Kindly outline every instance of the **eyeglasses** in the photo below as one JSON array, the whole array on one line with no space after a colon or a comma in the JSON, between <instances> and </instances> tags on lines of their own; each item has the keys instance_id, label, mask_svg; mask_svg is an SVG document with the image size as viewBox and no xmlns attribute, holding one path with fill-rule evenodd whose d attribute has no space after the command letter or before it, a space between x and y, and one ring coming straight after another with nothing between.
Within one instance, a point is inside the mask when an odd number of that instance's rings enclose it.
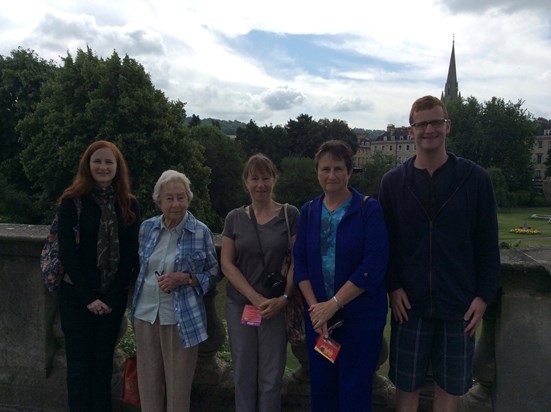
<instances>
[{"instance_id":1,"label":"eyeglasses","mask_svg":"<svg viewBox=\"0 0 551 412\"><path fill-rule=\"evenodd\" d=\"M441 127L448 122L449 122L449 119L436 119L434 120L417 122L410 125L418 130L421 130L426 129L427 126L430 125L434 128L438 128Z\"/></svg>"}]
</instances>

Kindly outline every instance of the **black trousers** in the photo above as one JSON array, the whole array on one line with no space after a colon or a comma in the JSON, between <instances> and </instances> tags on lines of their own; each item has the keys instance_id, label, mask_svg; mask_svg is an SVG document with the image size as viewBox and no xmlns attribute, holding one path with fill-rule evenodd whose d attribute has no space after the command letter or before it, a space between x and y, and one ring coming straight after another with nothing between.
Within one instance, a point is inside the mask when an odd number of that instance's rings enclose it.
<instances>
[{"instance_id":1,"label":"black trousers","mask_svg":"<svg viewBox=\"0 0 551 412\"><path fill-rule=\"evenodd\" d=\"M91 313L79 299L72 285L63 282L59 291L59 303L61 324L65 339L65 346L67 365L67 384L69 407L71 412L112 412L111 380L113 368L113 354L122 319L125 312L127 300L127 294L121 294L109 315L96 315Z\"/></svg>"}]
</instances>

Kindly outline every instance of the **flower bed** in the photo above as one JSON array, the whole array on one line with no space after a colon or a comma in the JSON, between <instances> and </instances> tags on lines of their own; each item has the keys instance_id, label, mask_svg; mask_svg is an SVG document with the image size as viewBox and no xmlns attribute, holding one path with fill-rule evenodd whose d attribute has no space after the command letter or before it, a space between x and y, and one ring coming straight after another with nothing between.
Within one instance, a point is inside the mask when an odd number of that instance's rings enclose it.
<instances>
[{"instance_id":1,"label":"flower bed","mask_svg":"<svg viewBox=\"0 0 551 412\"><path fill-rule=\"evenodd\" d=\"M515 228L510 230L510 233L518 234L535 235L536 235L541 233L540 230L527 227L529 228Z\"/></svg>"}]
</instances>

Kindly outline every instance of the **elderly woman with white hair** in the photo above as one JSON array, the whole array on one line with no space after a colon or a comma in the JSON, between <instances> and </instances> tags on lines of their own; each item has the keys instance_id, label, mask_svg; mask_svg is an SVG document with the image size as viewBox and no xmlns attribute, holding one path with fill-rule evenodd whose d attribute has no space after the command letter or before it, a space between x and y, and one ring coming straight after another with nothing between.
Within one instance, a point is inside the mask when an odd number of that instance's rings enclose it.
<instances>
[{"instance_id":1,"label":"elderly woman with white hair","mask_svg":"<svg viewBox=\"0 0 551 412\"><path fill-rule=\"evenodd\" d=\"M154 188L153 199L163 213L143 222L140 228L139 244L140 271L136 284L132 304L131 317L136 337L139 388L142 412L164 411L166 401L166 411L189 411L191 388L198 355L198 344L207 339L206 316L203 297L215 284L218 278L219 269L213 234L206 225L195 218L187 209L193 197L189 179L182 173L168 169L161 175Z\"/></svg>"}]
</instances>

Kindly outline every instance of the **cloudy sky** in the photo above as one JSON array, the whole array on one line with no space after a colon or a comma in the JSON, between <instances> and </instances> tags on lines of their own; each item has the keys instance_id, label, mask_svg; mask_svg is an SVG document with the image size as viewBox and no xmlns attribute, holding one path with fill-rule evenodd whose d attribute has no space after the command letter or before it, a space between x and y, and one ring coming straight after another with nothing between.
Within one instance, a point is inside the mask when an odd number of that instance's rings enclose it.
<instances>
[{"instance_id":1,"label":"cloudy sky","mask_svg":"<svg viewBox=\"0 0 551 412\"><path fill-rule=\"evenodd\" d=\"M548 0L338 0L232 0L34 0L2 1L0 12L0 55L7 56L19 46L34 50L40 57L60 62L60 58L89 46L99 57L109 57L115 49L121 56L127 54L142 64L156 87L164 91L168 98L185 101L187 115L247 122L252 119L259 125L283 125L303 113L317 120L323 118L345 120L352 128L385 129L387 124L405 125L411 104L417 97L428 94L440 97L445 84L454 35L459 88L463 97L472 96L483 102L496 96L516 103L521 98L524 107L536 117L551 118L551 6Z\"/></svg>"}]
</instances>

